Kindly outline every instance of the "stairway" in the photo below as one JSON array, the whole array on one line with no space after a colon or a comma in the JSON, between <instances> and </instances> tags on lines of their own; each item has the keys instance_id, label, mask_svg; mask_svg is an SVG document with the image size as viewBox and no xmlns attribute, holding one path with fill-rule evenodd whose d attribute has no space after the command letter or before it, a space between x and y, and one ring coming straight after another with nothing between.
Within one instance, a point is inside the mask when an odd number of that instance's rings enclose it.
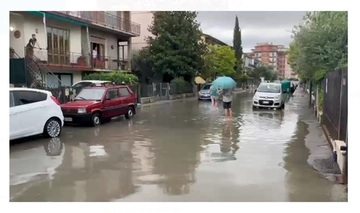
<instances>
[{"instance_id":1,"label":"stairway","mask_svg":"<svg viewBox=\"0 0 360 213\"><path fill-rule=\"evenodd\" d=\"M48 88L48 86L45 79L47 74L49 74L55 77L60 83L60 85L63 85L61 81L57 77L48 67L35 56L29 57L31 56L26 56L25 58L27 77L28 75L28 81L27 86L31 88L37 88L44 89ZM13 58L22 58L15 52L14 51Z\"/></svg>"}]
</instances>

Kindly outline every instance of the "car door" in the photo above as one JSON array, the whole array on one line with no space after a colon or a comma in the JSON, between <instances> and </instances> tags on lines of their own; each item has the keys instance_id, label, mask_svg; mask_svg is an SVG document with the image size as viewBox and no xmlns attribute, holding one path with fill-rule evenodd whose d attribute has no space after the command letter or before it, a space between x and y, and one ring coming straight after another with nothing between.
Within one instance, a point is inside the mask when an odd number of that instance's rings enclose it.
<instances>
[{"instance_id":1,"label":"car door","mask_svg":"<svg viewBox=\"0 0 360 213\"><path fill-rule=\"evenodd\" d=\"M126 114L127 113L127 109L128 105L132 102L131 101L130 97L131 95L129 91L126 87L123 87L119 88L120 97L121 101L121 112L122 114Z\"/></svg>"},{"instance_id":2,"label":"car door","mask_svg":"<svg viewBox=\"0 0 360 213\"><path fill-rule=\"evenodd\" d=\"M120 115L120 99L118 89L109 89L106 94L104 102L104 109L103 114L105 118L109 118Z\"/></svg>"},{"instance_id":3,"label":"car door","mask_svg":"<svg viewBox=\"0 0 360 213\"><path fill-rule=\"evenodd\" d=\"M14 100L13 107L10 107L10 132L13 132L14 137L24 137L28 136L42 133L44 123L48 119L44 117L47 113L43 113L46 108L46 104L47 94L39 92L34 91L18 90L15 91L11 91Z\"/></svg>"}]
</instances>

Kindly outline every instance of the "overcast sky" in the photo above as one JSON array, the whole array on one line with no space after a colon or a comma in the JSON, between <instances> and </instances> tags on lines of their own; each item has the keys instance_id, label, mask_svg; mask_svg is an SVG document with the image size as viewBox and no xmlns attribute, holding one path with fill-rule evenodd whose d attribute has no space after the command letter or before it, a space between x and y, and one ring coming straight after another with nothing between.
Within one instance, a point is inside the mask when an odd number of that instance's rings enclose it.
<instances>
[{"instance_id":1,"label":"overcast sky","mask_svg":"<svg viewBox=\"0 0 360 213\"><path fill-rule=\"evenodd\" d=\"M275 44L288 46L291 41L291 31L294 25L300 23L305 12L295 11L297 12L267 12L252 12L248 11L242 12L229 12L231 11L219 12L216 11L212 12L198 12L198 21L200 22L202 31L232 46L233 35L233 31L235 23L235 16L237 15L239 20L239 24L242 34L242 45L245 52L250 52L250 49L254 47L256 43L267 42L272 42Z\"/></svg>"}]
</instances>

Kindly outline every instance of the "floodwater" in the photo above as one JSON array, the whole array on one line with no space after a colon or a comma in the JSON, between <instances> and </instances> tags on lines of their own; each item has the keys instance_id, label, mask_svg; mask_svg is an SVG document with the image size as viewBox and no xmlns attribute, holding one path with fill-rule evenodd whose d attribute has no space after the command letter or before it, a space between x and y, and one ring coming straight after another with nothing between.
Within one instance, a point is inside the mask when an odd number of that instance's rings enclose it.
<instances>
[{"instance_id":1,"label":"floodwater","mask_svg":"<svg viewBox=\"0 0 360 213\"><path fill-rule=\"evenodd\" d=\"M10 146L10 201L17 201L146 201L284 201L348 201L343 186L330 181L309 164L310 151L305 143L320 137L316 134L311 134L310 124L303 119L305 110L293 103L289 103L284 111L262 110L253 110L251 104L252 93L247 92L236 95L233 103L234 119L228 122L224 119L222 109L217 110L211 109L210 102L193 100L179 101L142 107L134 119L130 121L120 118L96 128L86 127L65 127L62 136L56 139L29 139Z\"/></svg>"}]
</instances>

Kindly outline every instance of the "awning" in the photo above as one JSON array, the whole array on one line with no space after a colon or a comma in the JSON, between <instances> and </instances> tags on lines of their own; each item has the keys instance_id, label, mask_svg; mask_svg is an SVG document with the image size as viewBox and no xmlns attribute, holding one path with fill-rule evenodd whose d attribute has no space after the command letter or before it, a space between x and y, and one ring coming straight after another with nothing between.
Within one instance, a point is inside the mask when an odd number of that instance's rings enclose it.
<instances>
[{"instance_id":1,"label":"awning","mask_svg":"<svg viewBox=\"0 0 360 213\"><path fill-rule=\"evenodd\" d=\"M48 13L45 12L45 16L47 18L52 19L58 21L65 22L76 25L80 26L84 26L87 27L88 25L87 23L78 21L68 18L67 18L60 16ZM43 15L44 13L39 11L24 11L27 13L34 16L43 17Z\"/></svg>"},{"instance_id":2,"label":"awning","mask_svg":"<svg viewBox=\"0 0 360 213\"><path fill-rule=\"evenodd\" d=\"M194 80L196 84L205 84L206 82L202 77L198 76L197 77L196 76Z\"/></svg>"}]
</instances>

